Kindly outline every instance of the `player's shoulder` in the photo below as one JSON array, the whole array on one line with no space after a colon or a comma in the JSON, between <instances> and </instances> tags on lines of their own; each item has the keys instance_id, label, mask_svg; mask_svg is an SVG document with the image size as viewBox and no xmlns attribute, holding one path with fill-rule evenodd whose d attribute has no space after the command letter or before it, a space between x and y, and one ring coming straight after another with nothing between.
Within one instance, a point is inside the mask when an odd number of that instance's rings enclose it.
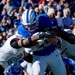
<instances>
[{"instance_id":1,"label":"player's shoulder","mask_svg":"<svg viewBox=\"0 0 75 75\"><path fill-rule=\"evenodd\" d=\"M18 30L21 29L25 28L22 26L24 25L20 25L19 27L18 25Z\"/></svg>"},{"instance_id":2,"label":"player's shoulder","mask_svg":"<svg viewBox=\"0 0 75 75\"><path fill-rule=\"evenodd\" d=\"M48 16L44 13L45 14L41 14L40 13L39 18L47 18Z\"/></svg>"},{"instance_id":3,"label":"player's shoulder","mask_svg":"<svg viewBox=\"0 0 75 75\"><path fill-rule=\"evenodd\" d=\"M25 29L23 25L20 25L17 30L17 33L21 35L23 36L21 37L25 37L29 36L29 34L27 30Z\"/></svg>"},{"instance_id":4,"label":"player's shoulder","mask_svg":"<svg viewBox=\"0 0 75 75\"><path fill-rule=\"evenodd\" d=\"M45 14L40 14L39 17L39 22L41 22L46 23L44 24L50 23L51 26L51 20L48 15L44 13Z\"/></svg>"},{"instance_id":5,"label":"player's shoulder","mask_svg":"<svg viewBox=\"0 0 75 75\"><path fill-rule=\"evenodd\" d=\"M18 26L17 30L18 32L22 31L23 32L27 32L27 31L24 27L24 25L19 25L21 26Z\"/></svg>"},{"instance_id":6,"label":"player's shoulder","mask_svg":"<svg viewBox=\"0 0 75 75\"><path fill-rule=\"evenodd\" d=\"M43 26L45 27L50 26L51 28L52 24L51 21L47 14L40 14L39 17L39 22L40 26L44 27Z\"/></svg>"}]
</instances>

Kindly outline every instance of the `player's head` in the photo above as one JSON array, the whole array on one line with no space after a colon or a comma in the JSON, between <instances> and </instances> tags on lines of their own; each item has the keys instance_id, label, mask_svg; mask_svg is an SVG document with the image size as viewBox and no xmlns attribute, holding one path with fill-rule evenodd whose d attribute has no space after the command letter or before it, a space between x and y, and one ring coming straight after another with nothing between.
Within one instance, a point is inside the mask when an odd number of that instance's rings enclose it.
<instances>
[{"instance_id":1,"label":"player's head","mask_svg":"<svg viewBox=\"0 0 75 75\"><path fill-rule=\"evenodd\" d=\"M36 12L37 11L35 11L32 9L28 9L23 13L21 23L24 25L25 29L31 32L35 31L38 27L38 16Z\"/></svg>"}]
</instances>

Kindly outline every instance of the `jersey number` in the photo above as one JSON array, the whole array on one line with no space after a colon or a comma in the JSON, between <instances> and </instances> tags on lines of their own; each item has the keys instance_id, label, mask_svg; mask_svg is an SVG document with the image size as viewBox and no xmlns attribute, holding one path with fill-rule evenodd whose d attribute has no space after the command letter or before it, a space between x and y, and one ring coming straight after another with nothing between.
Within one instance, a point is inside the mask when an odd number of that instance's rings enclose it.
<instances>
[{"instance_id":1,"label":"jersey number","mask_svg":"<svg viewBox=\"0 0 75 75\"><path fill-rule=\"evenodd\" d=\"M26 55L24 50L23 53L21 53L15 57L10 58L7 62L8 62L9 65L14 62L19 60L25 56Z\"/></svg>"}]
</instances>

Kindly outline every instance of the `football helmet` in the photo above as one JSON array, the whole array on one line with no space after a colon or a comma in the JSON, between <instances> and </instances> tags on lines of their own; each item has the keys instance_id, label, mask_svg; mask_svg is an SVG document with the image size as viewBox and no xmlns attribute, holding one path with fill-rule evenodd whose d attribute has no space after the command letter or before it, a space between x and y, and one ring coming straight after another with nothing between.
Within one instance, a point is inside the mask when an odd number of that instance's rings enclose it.
<instances>
[{"instance_id":1,"label":"football helmet","mask_svg":"<svg viewBox=\"0 0 75 75\"><path fill-rule=\"evenodd\" d=\"M22 24L24 25L25 29L31 32L32 32L38 28L38 16L36 12L37 11L35 11L32 9L29 9L25 10L25 11L22 16L21 21Z\"/></svg>"}]
</instances>

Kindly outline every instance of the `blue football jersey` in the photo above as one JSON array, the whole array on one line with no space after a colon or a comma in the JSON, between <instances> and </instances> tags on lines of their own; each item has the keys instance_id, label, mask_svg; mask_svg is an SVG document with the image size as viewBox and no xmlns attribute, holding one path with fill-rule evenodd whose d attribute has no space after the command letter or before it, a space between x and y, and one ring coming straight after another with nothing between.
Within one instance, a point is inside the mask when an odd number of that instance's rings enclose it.
<instances>
[{"instance_id":1,"label":"blue football jersey","mask_svg":"<svg viewBox=\"0 0 75 75\"><path fill-rule=\"evenodd\" d=\"M46 14L42 14L40 15L39 16L39 22L38 29L32 32L27 32L29 31L24 28L24 25L21 24L18 28L18 34L21 34L23 38L24 36L25 38L28 37L41 29L46 28L44 27L48 27L52 28L52 24L49 18Z\"/></svg>"},{"instance_id":2,"label":"blue football jersey","mask_svg":"<svg viewBox=\"0 0 75 75\"><path fill-rule=\"evenodd\" d=\"M36 33L36 32L42 30L40 29L49 28L47 27L52 28L52 24L50 19L49 18L46 14L42 14L40 15L39 16L39 22L38 29L31 33L26 30L23 25L20 25L18 28L18 32L21 36L22 34L22 37L28 37L33 34ZM34 54L37 55L43 56L48 55L55 50L56 46L47 42L46 40L41 47L40 46L39 51L34 51Z\"/></svg>"}]
</instances>

